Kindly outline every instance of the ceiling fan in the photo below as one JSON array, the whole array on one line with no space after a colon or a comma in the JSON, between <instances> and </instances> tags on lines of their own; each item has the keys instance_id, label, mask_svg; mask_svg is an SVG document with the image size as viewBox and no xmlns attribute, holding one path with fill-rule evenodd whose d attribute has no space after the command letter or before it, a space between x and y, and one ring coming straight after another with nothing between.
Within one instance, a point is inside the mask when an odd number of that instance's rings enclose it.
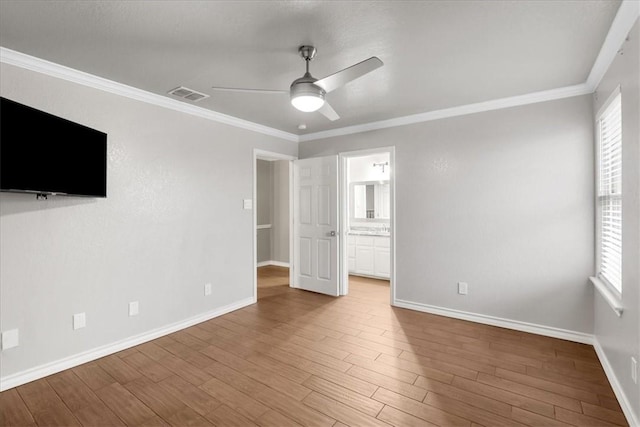
<instances>
[{"instance_id":1,"label":"ceiling fan","mask_svg":"<svg viewBox=\"0 0 640 427\"><path fill-rule=\"evenodd\" d=\"M360 77L382 66L383 62L378 57L372 57L321 79L314 78L309 71L309 62L314 59L317 52L314 46L302 45L298 50L306 65L306 71L303 76L293 81L289 90L250 89L244 88L218 87L211 87L215 90L263 93L281 93L290 95L291 104L297 109L304 112L312 112L317 111L333 122L340 117L326 101L325 97L327 93L331 92Z\"/></svg>"}]
</instances>

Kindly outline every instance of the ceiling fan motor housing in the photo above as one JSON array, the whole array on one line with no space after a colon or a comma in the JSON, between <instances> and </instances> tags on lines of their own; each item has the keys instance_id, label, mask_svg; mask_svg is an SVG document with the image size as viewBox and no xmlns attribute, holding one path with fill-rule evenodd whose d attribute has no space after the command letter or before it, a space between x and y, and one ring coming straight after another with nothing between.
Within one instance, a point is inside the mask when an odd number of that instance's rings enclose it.
<instances>
[{"instance_id":1,"label":"ceiling fan motor housing","mask_svg":"<svg viewBox=\"0 0 640 427\"><path fill-rule=\"evenodd\" d=\"M290 99L295 107L303 111L314 111L324 104L326 92L323 88L314 83L318 80L314 78L307 72L304 76L294 80L290 87ZM305 98L307 99L311 98L315 98L322 101L313 103L314 107L302 107L299 103L293 100L299 99L298 101Z\"/></svg>"},{"instance_id":2,"label":"ceiling fan motor housing","mask_svg":"<svg viewBox=\"0 0 640 427\"><path fill-rule=\"evenodd\" d=\"M290 90L290 95L291 99L301 96L313 96L325 100L326 91L319 86L315 84L316 79L312 78L308 79L305 74L305 76L295 80L291 85Z\"/></svg>"}]
</instances>

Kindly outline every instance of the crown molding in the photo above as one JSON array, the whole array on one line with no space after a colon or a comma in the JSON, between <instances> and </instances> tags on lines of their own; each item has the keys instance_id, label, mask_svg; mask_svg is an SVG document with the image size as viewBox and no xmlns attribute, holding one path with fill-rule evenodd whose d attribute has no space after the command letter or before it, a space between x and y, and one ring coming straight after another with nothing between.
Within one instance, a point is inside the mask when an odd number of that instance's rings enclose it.
<instances>
[{"instance_id":1,"label":"crown molding","mask_svg":"<svg viewBox=\"0 0 640 427\"><path fill-rule=\"evenodd\" d=\"M96 89L188 114L221 123L263 134L298 143L298 136L294 134L242 119L210 110L120 83L35 57L0 46L0 62L19 67Z\"/></svg>"},{"instance_id":2,"label":"crown molding","mask_svg":"<svg viewBox=\"0 0 640 427\"><path fill-rule=\"evenodd\" d=\"M587 79L584 83L559 88L432 111L307 134L298 135L186 103L106 79L9 49L0 46L0 62L16 66L144 102L244 129L298 143L424 122L513 107L589 94L594 92L640 14L640 2L636 0L623 0L619 8Z\"/></svg>"},{"instance_id":3,"label":"crown molding","mask_svg":"<svg viewBox=\"0 0 640 427\"><path fill-rule=\"evenodd\" d=\"M587 86L594 92L613 61L636 21L640 15L640 2L636 0L624 0L619 7L608 33L586 81Z\"/></svg>"},{"instance_id":4,"label":"crown molding","mask_svg":"<svg viewBox=\"0 0 640 427\"><path fill-rule=\"evenodd\" d=\"M618 10L587 79L584 83L576 85L511 97L493 100L422 113L385 120L301 135L298 142L310 141L405 125L441 119L494 110L554 100L593 93L614 59L640 14L640 0L623 0Z\"/></svg>"},{"instance_id":5,"label":"crown molding","mask_svg":"<svg viewBox=\"0 0 640 427\"><path fill-rule=\"evenodd\" d=\"M422 113L362 124L302 135L299 138L300 142L309 141L370 131L442 119L501 109L572 97L588 94L594 92L584 83L560 88L482 102Z\"/></svg>"}]
</instances>

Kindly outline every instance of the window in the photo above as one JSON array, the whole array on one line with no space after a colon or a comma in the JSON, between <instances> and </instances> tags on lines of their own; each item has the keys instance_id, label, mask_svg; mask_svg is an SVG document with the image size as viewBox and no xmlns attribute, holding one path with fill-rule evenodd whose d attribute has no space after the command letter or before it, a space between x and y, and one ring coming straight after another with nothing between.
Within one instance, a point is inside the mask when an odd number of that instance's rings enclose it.
<instances>
[{"instance_id":1,"label":"window","mask_svg":"<svg viewBox=\"0 0 640 427\"><path fill-rule=\"evenodd\" d=\"M597 117L598 159L597 221L598 243L597 253L598 267L598 277L618 292L622 294L622 190L622 129L621 94L618 87L604 105Z\"/></svg>"}]
</instances>

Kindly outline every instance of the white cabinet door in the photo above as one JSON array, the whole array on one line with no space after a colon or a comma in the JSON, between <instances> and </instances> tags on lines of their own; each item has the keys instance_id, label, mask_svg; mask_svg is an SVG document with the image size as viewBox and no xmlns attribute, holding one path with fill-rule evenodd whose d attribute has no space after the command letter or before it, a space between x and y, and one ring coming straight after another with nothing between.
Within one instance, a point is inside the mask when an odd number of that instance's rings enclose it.
<instances>
[{"instance_id":1,"label":"white cabinet door","mask_svg":"<svg viewBox=\"0 0 640 427\"><path fill-rule=\"evenodd\" d=\"M354 185L353 187L354 197L353 201L354 205L354 218L366 218L366 185Z\"/></svg>"},{"instance_id":2,"label":"white cabinet door","mask_svg":"<svg viewBox=\"0 0 640 427\"><path fill-rule=\"evenodd\" d=\"M348 265L348 269L349 273L354 273L356 266L356 250L355 237L350 235L347 240Z\"/></svg>"},{"instance_id":3,"label":"white cabinet door","mask_svg":"<svg viewBox=\"0 0 640 427\"><path fill-rule=\"evenodd\" d=\"M390 216L390 197L389 182L384 184L375 184L375 218L381 218L388 219Z\"/></svg>"},{"instance_id":4,"label":"white cabinet door","mask_svg":"<svg viewBox=\"0 0 640 427\"><path fill-rule=\"evenodd\" d=\"M381 198L382 200L381 205L382 203L381 216L383 218L390 218L390 186L387 182L387 184L383 185L382 192L382 196Z\"/></svg>"},{"instance_id":5,"label":"white cabinet door","mask_svg":"<svg viewBox=\"0 0 640 427\"><path fill-rule=\"evenodd\" d=\"M356 245L356 258L355 256L356 264L356 273L370 275L374 275L374 248L371 246L366 246Z\"/></svg>"},{"instance_id":6,"label":"white cabinet door","mask_svg":"<svg viewBox=\"0 0 640 427\"><path fill-rule=\"evenodd\" d=\"M385 248L376 247L374 250L374 262L375 270L374 275L379 277L390 278L390 252L389 248Z\"/></svg>"},{"instance_id":7,"label":"white cabinet door","mask_svg":"<svg viewBox=\"0 0 640 427\"><path fill-rule=\"evenodd\" d=\"M375 276L387 278L391 277L390 276L390 237L380 237L376 236L374 240L374 268Z\"/></svg>"}]
</instances>

